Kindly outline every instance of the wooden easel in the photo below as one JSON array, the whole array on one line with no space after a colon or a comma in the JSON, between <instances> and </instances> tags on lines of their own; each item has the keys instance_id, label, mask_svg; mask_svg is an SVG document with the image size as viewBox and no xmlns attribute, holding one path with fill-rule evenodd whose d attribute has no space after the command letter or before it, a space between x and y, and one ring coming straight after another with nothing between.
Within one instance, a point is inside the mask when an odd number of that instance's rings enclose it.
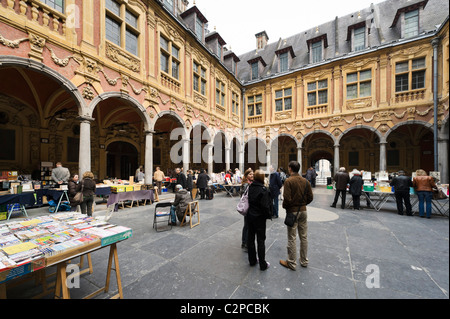
<instances>
[{"instance_id":1,"label":"wooden easel","mask_svg":"<svg viewBox=\"0 0 450 319\"><path fill-rule=\"evenodd\" d=\"M198 201L193 201L195 202L190 202L187 207L182 221L180 225L181 228L184 225L187 215L189 215L189 221L191 229L196 226L200 224L200 220L199 211ZM192 218L194 214L198 214L197 215L198 220L196 224L193 224L192 222Z\"/></svg>"}]
</instances>

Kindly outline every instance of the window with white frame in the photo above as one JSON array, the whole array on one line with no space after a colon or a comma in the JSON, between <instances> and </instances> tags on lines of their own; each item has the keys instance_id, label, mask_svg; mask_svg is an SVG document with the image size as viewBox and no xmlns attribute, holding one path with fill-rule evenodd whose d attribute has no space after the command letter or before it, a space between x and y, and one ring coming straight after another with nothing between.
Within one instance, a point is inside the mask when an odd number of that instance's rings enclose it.
<instances>
[{"instance_id":1,"label":"window with white frame","mask_svg":"<svg viewBox=\"0 0 450 319\"><path fill-rule=\"evenodd\" d=\"M206 69L196 62L194 61L193 67L194 69L193 83L194 89L195 91L200 93L205 96L206 94L206 82L207 84L206 75Z\"/></svg>"},{"instance_id":2,"label":"window with white frame","mask_svg":"<svg viewBox=\"0 0 450 319\"><path fill-rule=\"evenodd\" d=\"M138 22L139 16L135 13L124 3L120 3L114 0L106 0L105 3L106 8L105 31L106 39L120 47L137 56L139 47L138 42L140 31L139 33ZM124 11L120 8L124 6ZM123 33L126 37L121 37Z\"/></svg>"},{"instance_id":3,"label":"window with white frame","mask_svg":"<svg viewBox=\"0 0 450 319\"><path fill-rule=\"evenodd\" d=\"M288 70L288 52L286 52L281 54L280 53L279 58L280 72L284 72Z\"/></svg>"},{"instance_id":4,"label":"window with white frame","mask_svg":"<svg viewBox=\"0 0 450 319\"><path fill-rule=\"evenodd\" d=\"M258 75L259 67L259 63L257 62L255 62L251 64L251 79L254 80L258 78L259 74Z\"/></svg>"},{"instance_id":5,"label":"window with white frame","mask_svg":"<svg viewBox=\"0 0 450 319\"><path fill-rule=\"evenodd\" d=\"M225 84L221 81L217 79L216 80L216 104L221 105L219 106L225 107Z\"/></svg>"},{"instance_id":6,"label":"window with white frame","mask_svg":"<svg viewBox=\"0 0 450 319\"><path fill-rule=\"evenodd\" d=\"M195 32L197 37L201 40L203 40L203 22L197 17L196 16Z\"/></svg>"},{"instance_id":7,"label":"window with white frame","mask_svg":"<svg viewBox=\"0 0 450 319\"><path fill-rule=\"evenodd\" d=\"M307 84L307 90L308 106L313 106L317 105L326 104L328 103L328 80L320 80L322 81L317 81L311 82Z\"/></svg>"},{"instance_id":8,"label":"window with white frame","mask_svg":"<svg viewBox=\"0 0 450 319\"><path fill-rule=\"evenodd\" d=\"M311 44L311 63L316 63L322 61L322 41L316 41Z\"/></svg>"},{"instance_id":9,"label":"window with white frame","mask_svg":"<svg viewBox=\"0 0 450 319\"><path fill-rule=\"evenodd\" d=\"M284 89L275 91L275 104L276 108L275 111L278 112L284 111L293 109L292 108L292 88L288 88Z\"/></svg>"},{"instance_id":10,"label":"window with white frame","mask_svg":"<svg viewBox=\"0 0 450 319\"><path fill-rule=\"evenodd\" d=\"M417 59L413 59L396 63L395 72L396 70L396 92L402 92L412 90L422 89L425 88L426 66L426 62L425 58L419 58Z\"/></svg>"},{"instance_id":11,"label":"window with white frame","mask_svg":"<svg viewBox=\"0 0 450 319\"><path fill-rule=\"evenodd\" d=\"M371 96L372 72L369 68L369 70L360 71L352 73L347 74L347 99L353 99L367 97Z\"/></svg>"},{"instance_id":12,"label":"window with white frame","mask_svg":"<svg viewBox=\"0 0 450 319\"><path fill-rule=\"evenodd\" d=\"M365 49L365 33L366 29L364 25L363 27L357 28L353 30L353 50L356 51L360 51Z\"/></svg>"},{"instance_id":13,"label":"window with white frame","mask_svg":"<svg viewBox=\"0 0 450 319\"><path fill-rule=\"evenodd\" d=\"M405 23L404 37L407 38L415 36L419 34L419 10L417 9L412 11L406 12L404 17Z\"/></svg>"},{"instance_id":14,"label":"window with white frame","mask_svg":"<svg viewBox=\"0 0 450 319\"><path fill-rule=\"evenodd\" d=\"M167 39L162 35L160 37L160 53L161 51L160 64L161 70L174 78L178 80L179 79L180 61L180 50L177 46Z\"/></svg>"},{"instance_id":15,"label":"window with white frame","mask_svg":"<svg viewBox=\"0 0 450 319\"><path fill-rule=\"evenodd\" d=\"M65 9L64 11L65 5L64 0L41 0L41 2L45 3L45 4L54 9L62 13L64 13Z\"/></svg>"},{"instance_id":16,"label":"window with white frame","mask_svg":"<svg viewBox=\"0 0 450 319\"><path fill-rule=\"evenodd\" d=\"M249 96L248 98L248 102L247 106L248 112L247 116L250 117L258 116L262 115L262 94L258 94L260 95Z\"/></svg>"},{"instance_id":17,"label":"window with white frame","mask_svg":"<svg viewBox=\"0 0 450 319\"><path fill-rule=\"evenodd\" d=\"M240 98L238 93L232 92L232 113L236 115L239 115L239 102Z\"/></svg>"}]
</instances>

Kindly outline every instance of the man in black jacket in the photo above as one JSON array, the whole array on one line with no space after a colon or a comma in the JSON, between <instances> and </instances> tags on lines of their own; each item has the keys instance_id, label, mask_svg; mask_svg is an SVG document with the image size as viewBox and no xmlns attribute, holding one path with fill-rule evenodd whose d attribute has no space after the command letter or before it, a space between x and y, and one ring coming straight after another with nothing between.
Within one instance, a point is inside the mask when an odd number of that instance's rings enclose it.
<instances>
[{"instance_id":1,"label":"man in black jacket","mask_svg":"<svg viewBox=\"0 0 450 319\"><path fill-rule=\"evenodd\" d=\"M396 199L398 214L403 216L403 201L406 208L406 213L408 216L412 216L412 211L410 199L410 187L413 186L411 178L405 175L405 172L402 170L398 172L398 176L393 178L391 182L390 181L390 186L393 186Z\"/></svg>"},{"instance_id":2,"label":"man in black jacket","mask_svg":"<svg viewBox=\"0 0 450 319\"><path fill-rule=\"evenodd\" d=\"M176 179L177 177L176 185L181 185L185 190L187 182L186 176L182 173L180 168L176 168Z\"/></svg>"},{"instance_id":3,"label":"man in black jacket","mask_svg":"<svg viewBox=\"0 0 450 319\"><path fill-rule=\"evenodd\" d=\"M206 174L204 169L202 169L200 174L198 175L196 183L197 183L197 188L199 189L200 193L201 199L205 199L205 189L206 189L208 185L208 181L210 180L210 177Z\"/></svg>"}]
</instances>

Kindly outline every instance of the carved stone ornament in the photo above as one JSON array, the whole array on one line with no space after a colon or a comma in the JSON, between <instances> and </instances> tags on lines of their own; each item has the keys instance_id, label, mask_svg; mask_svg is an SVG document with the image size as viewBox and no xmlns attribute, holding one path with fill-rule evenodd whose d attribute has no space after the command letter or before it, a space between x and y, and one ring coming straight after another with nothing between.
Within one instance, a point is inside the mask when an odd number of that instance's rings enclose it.
<instances>
[{"instance_id":1,"label":"carved stone ornament","mask_svg":"<svg viewBox=\"0 0 450 319\"><path fill-rule=\"evenodd\" d=\"M275 118L277 119L275 120L283 120L292 118L292 112L290 111L282 113L280 113L276 114Z\"/></svg>"},{"instance_id":2,"label":"carved stone ornament","mask_svg":"<svg viewBox=\"0 0 450 319\"><path fill-rule=\"evenodd\" d=\"M135 72L139 72L140 70L140 61L124 51L108 42L106 42L106 56L113 61Z\"/></svg>"}]
</instances>

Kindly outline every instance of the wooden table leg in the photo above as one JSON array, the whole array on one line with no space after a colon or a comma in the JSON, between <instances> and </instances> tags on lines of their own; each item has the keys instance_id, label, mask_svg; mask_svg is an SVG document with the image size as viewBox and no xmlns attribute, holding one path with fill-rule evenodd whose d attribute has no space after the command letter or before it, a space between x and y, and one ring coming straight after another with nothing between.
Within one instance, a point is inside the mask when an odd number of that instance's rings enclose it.
<instances>
[{"instance_id":1,"label":"wooden table leg","mask_svg":"<svg viewBox=\"0 0 450 319\"><path fill-rule=\"evenodd\" d=\"M1 285L0 283L0 299L7 299L6 288L6 283L2 283Z\"/></svg>"},{"instance_id":2,"label":"wooden table leg","mask_svg":"<svg viewBox=\"0 0 450 319\"><path fill-rule=\"evenodd\" d=\"M70 299L69 289L68 289L67 285L66 262L63 262L57 265L57 278L55 294L55 298L61 298L60 294L62 289L62 299Z\"/></svg>"},{"instance_id":3,"label":"wooden table leg","mask_svg":"<svg viewBox=\"0 0 450 319\"><path fill-rule=\"evenodd\" d=\"M117 244L112 244L110 248L109 260L108 261L107 275L105 287L105 293L107 293L109 289L110 280L113 260L114 260L116 276L117 285L118 289L118 294L111 298L118 298L123 299L123 292L122 288L120 271L119 264L117 248Z\"/></svg>"}]
</instances>

